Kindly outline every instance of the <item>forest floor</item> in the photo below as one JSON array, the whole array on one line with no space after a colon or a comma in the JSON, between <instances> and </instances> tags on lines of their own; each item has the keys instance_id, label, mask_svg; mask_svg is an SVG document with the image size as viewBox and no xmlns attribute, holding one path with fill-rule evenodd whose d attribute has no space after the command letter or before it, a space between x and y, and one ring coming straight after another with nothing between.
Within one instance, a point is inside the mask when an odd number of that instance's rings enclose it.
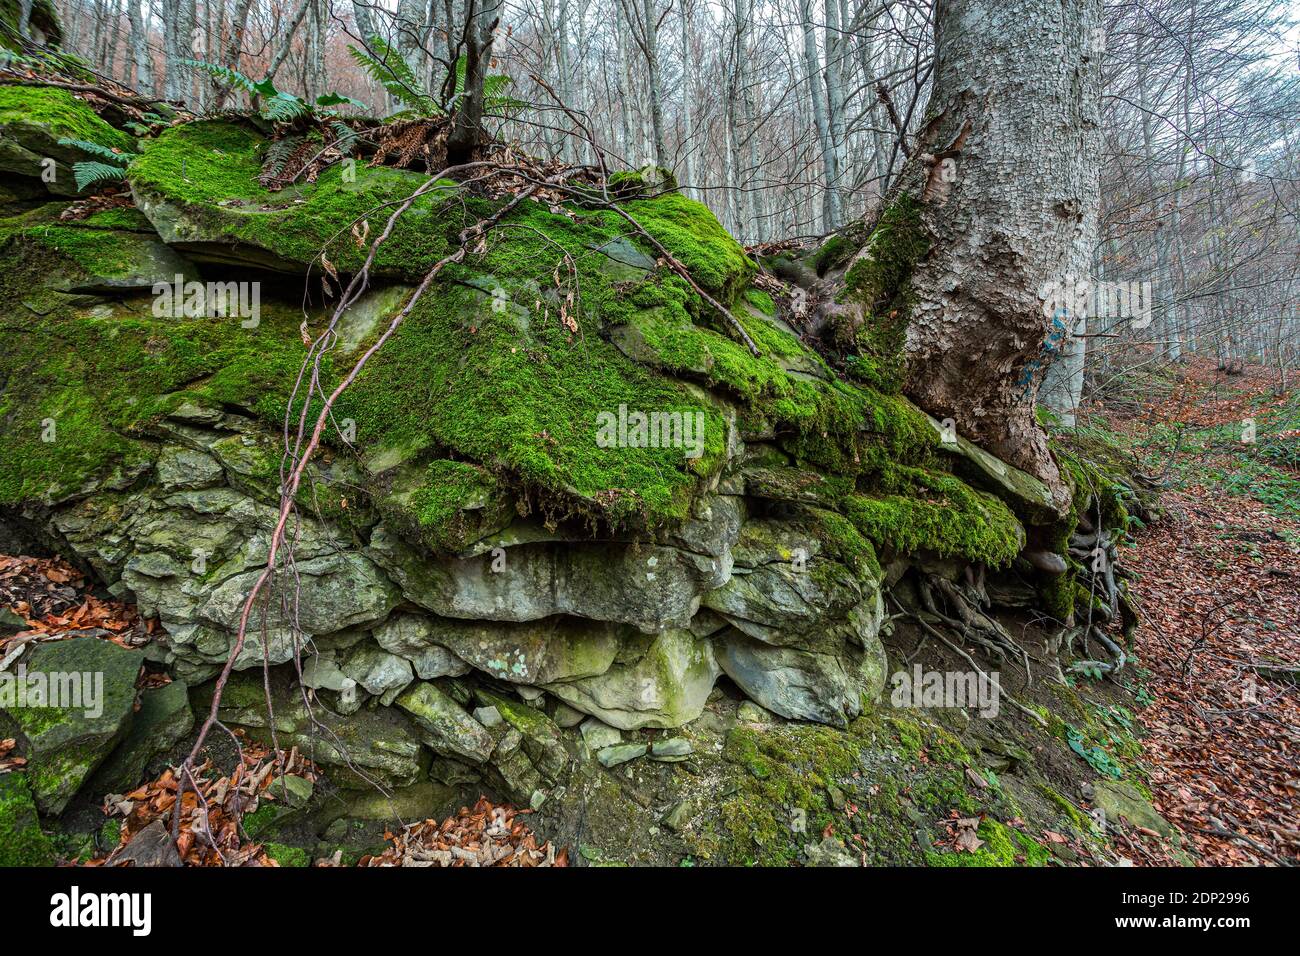
<instances>
[{"instance_id":1,"label":"forest floor","mask_svg":"<svg viewBox=\"0 0 1300 956\"><path fill-rule=\"evenodd\" d=\"M1131 540L1121 559L1137 578L1132 586L1143 617L1136 638L1143 738L1154 806L1183 831L1205 865L1293 863L1300 859L1297 794L1300 790L1300 482L1295 457L1300 425L1300 393L1276 393L1276 373L1255 366L1229 377L1205 361L1194 360L1143 382L1144 400L1137 404L1120 399L1091 418L1085 427L1105 428L1130 447L1141 466L1160 479L1162 517Z\"/></svg>"}]
</instances>

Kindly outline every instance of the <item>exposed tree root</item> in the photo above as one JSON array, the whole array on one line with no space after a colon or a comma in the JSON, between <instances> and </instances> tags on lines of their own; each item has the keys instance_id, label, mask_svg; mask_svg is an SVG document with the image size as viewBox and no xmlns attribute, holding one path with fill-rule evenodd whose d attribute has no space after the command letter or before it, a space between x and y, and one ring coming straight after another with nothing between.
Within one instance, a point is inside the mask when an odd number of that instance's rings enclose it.
<instances>
[{"instance_id":1,"label":"exposed tree root","mask_svg":"<svg viewBox=\"0 0 1300 956\"><path fill-rule=\"evenodd\" d=\"M962 588L939 575L923 574L918 581L918 588L922 604L927 612L961 636L962 640L983 648L1001 661L1011 654L1022 662L1028 683L1033 683L1028 653L997 621L982 610L981 605L988 606L988 597L984 590L981 572L978 578L971 578L974 583ZM935 597L936 591L942 596L956 618L940 610Z\"/></svg>"}]
</instances>

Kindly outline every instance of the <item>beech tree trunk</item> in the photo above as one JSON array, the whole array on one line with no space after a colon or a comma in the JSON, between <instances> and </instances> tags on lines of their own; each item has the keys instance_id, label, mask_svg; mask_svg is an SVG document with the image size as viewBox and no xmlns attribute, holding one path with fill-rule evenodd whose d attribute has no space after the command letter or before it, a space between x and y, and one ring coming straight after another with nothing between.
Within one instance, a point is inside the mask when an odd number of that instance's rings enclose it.
<instances>
[{"instance_id":1,"label":"beech tree trunk","mask_svg":"<svg viewBox=\"0 0 1300 956\"><path fill-rule=\"evenodd\" d=\"M1063 510L1070 497L1035 417L1035 404L1045 371L1068 344L1053 332L1050 299L1077 289L1090 275L1099 204L1101 0L939 0L936 13L936 67L926 119L888 205L907 194L920 200L919 223L929 239L929 251L916 263L910 281L913 304L906 333L906 392L936 418L953 418L959 432L1002 458L1045 481Z\"/></svg>"}]
</instances>

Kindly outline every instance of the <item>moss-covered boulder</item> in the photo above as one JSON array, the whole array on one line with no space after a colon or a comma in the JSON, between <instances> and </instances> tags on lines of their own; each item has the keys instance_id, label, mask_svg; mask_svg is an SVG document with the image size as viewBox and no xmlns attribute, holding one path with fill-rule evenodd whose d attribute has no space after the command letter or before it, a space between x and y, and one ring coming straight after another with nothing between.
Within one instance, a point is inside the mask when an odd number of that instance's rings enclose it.
<instances>
[{"instance_id":1,"label":"moss-covered boulder","mask_svg":"<svg viewBox=\"0 0 1300 956\"><path fill-rule=\"evenodd\" d=\"M41 182L51 194L70 197L79 193L72 167L74 163L96 159L95 154L80 146L60 140L90 143L106 149L128 153L133 152L134 140L129 134L113 127L98 116L88 103L67 90L41 86L3 85L0 89L0 170Z\"/></svg>"},{"instance_id":2,"label":"moss-covered boulder","mask_svg":"<svg viewBox=\"0 0 1300 956\"><path fill-rule=\"evenodd\" d=\"M51 202L36 209L0 220L0 255L11 260L41 262L40 286L62 292L91 293L148 289L193 281L198 276L192 263L160 240L144 218L134 211L112 210L91 215L85 219L66 221L60 215L68 208Z\"/></svg>"},{"instance_id":3,"label":"moss-covered boulder","mask_svg":"<svg viewBox=\"0 0 1300 956\"><path fill-rule=\"evenodd\" d=\"M28 781L40 812L58 815L130 730L137 695L136 683L143 661L143 654L91 636L42 643L24 657L26 692L22 700L6 701L0 709L17 729L28 764Z\"/></svg>"},{"instance_id":4,"label":"moss-covered boulder","mask_svg":"<svg viewBox=\"0 0 1300 956\"><path fill-rule=\"evenodd\" d=\"M846 726L875 705L884 682L884 592L911 568L1006 569L1047 535L1035 487L967 443L952 453L931 420L897 393L898 276L916 254L901 219L872 238L872 255L851 268L857 312L894 326L850 328L856 360L821 354L788 311L755 284L756 265L705 206L669 189L615 188L619 212L575 196L520 203L472 249L459 250L458 235L507 201L471 183L435 182L415 171L341 162L274 192L258 176L285 149L284 132L236 117L177 123L136 143L77 99L38 93L12 98L0 134L35 146L81 122L88 140L139 153L125 173L133 204L91 214L49 195L36 177L2 197L0 301L13 333L0 361L0 514L86 563L109 589L162 623L149 658L192 686L200 709L233 648L247 594L264 569L278 515L285 443L369 349L386 337L339 399L295 503L292 570L272 575L218 713L223 722L270 739L260 668L269 664L278 743L300 746L344 784L483 786L525 803L544 802L570 767L558 724L590 715L632 734L698 722L723 678L784 718ZM258 291L256 315L160 308L150 278L242 283ZM330 298L361 265L397 203L421 191L378 249L366 294L335 318ZM148 748L126 747L115 780L137 775ZM412 301L427 270L455 250L455 259ZM334 321L330 347L304 368L311 346ZM758 346L752 355L731 320ZM826 269L845 264L827 250Z\"/></svg>"}]
</instances>

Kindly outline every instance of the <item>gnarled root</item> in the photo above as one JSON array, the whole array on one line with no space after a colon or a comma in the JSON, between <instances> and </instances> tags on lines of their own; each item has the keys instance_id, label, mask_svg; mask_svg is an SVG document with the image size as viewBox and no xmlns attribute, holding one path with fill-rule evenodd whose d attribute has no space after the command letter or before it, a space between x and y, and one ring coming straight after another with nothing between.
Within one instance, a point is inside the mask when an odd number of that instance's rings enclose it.
<instances>
[{"instance_id":1,"label":"gnarled root","mask_svg":"<svg viewBox=\"0 0 1300 956\"><path fill-rule=\"evenodd\" d=\"M1009 654L1020 659L1028 681L1032 684L1032 675L1027 652L997 621L982 610L980 604L987 605L988 599L983 587L982 575L978 578L972 578L965 589L938 575L924 573L918 581L918 590L923 607L931 615L960 635L963 640L982 648L1000 660L1005 659ZM935 598L936 590L952 613L941 610Z\"/></svg>"}]
</instances>

